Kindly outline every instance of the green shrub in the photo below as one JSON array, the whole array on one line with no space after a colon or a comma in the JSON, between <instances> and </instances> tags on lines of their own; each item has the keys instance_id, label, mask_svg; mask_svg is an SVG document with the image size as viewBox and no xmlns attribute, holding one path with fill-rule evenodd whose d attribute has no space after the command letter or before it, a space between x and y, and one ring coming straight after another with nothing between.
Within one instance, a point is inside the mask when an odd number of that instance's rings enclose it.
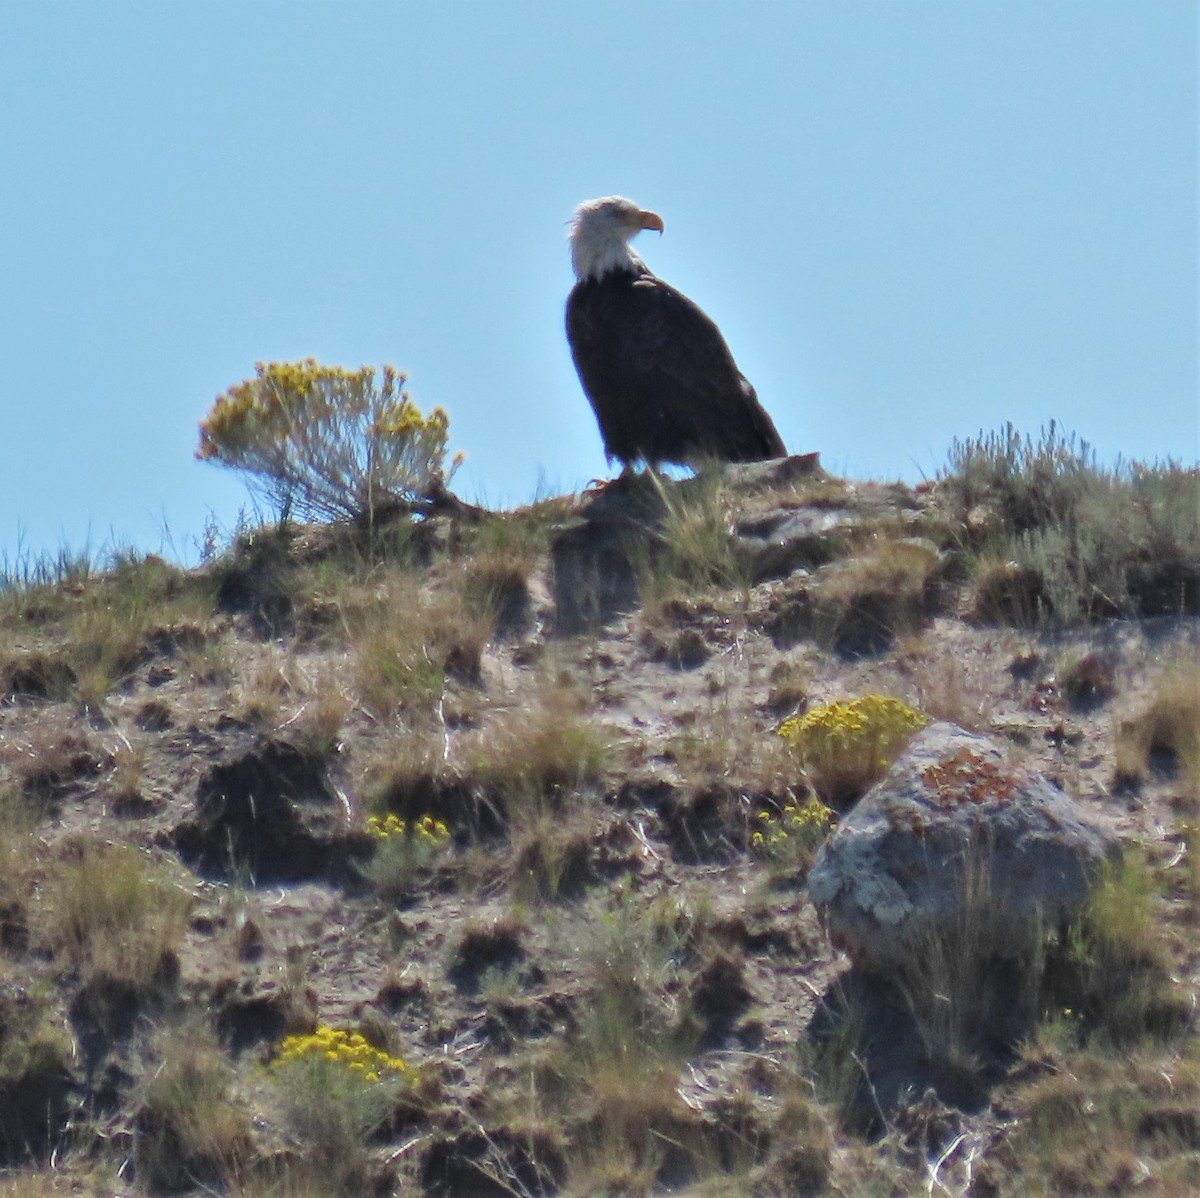
<instances>
[{"instance_id":1,"label":"green shrub","mask_svg":"<svg viewBox=\"0 0 1200 1198\"><path fill-rule=\"evenodd\" d=\"M367 365L355 371L321 365L309 358L301 362L256 364L256 378L241 382L219 397L201 425L197 457L247 472L254 487L286 518L294 512L315 519L347 518L373 529L378 518L397 508L404 510L445 484L462 458L456 455L447 469L448 417L440 407L423 416L402 388L407 376L390 365L382 366L378 382L375 368Z\"/></svg>"},{"instance_id":2,"label":"green shrub","mask_svg":"<svg viewBox=\"0 0 1200 1198\"><path fill-rule=\"evenodd\" d=\"M940 488L971 549L980 555L975 606L978 617L1022 625L1059 624L1110 617L1197 613L1200 604L1200 470L1167 464L1119 463L1110 468L1101 467L1087 442L1063 434L1052 421L1035 442L1007 424L1003 431L952 443L949 469L939 476Z\"/></svg>"},{"instance_id":3,"label":"green shrub","mask_svg":"<svg viewBox=\"0 0 1200 1198\"><path fill-rule=\"evenodd\" d=\"M1052 420L1035 442L1008 422L1002 430L963 440L955 438L949 452L949 469L940 476L941 485L955 497L964 513L981 504L993 508L1006 531L1014 534L1058 525L1077 504L1081 488L1104 477L1098 469L1094 452L1087 442L1063 433Z\"/></svg>"}]
</instances>

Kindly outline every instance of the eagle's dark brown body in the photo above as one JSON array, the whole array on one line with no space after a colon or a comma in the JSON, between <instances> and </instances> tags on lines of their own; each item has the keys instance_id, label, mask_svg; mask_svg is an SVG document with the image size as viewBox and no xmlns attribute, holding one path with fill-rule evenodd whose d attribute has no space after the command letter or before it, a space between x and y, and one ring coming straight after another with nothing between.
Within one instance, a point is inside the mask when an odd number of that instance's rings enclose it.
<instances>
[{"instance_id":1,"label":"eagle's dark brown body","mask_svg":"<svg viewBox=\"0 0 1200 1198\"><path fill-rule=\"evenodd\" d=\"M662 463L695 464L701 460L750 461L785 456L784 444L750 383L742 376L717 326L697 305L635 261L636 267L612 269L598 278L588 277L577 282L568 299L566 313L567 335L576 367L599 424L607 456L626 465L640 460L653 467Z\"/></svg>"}]
</instances>

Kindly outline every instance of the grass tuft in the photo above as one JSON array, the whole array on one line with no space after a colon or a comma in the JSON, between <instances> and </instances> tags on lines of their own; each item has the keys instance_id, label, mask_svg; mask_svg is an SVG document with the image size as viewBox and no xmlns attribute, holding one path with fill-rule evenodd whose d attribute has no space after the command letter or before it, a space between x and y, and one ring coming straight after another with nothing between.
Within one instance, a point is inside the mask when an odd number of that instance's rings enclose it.
<instances>
[{"instance_id":1,"label":"grass tuft","mask_svg":"<svg viewBox=\"0 0 1200 1198\"><path fill-rule=\"evenodd\" d=\"M389 719L398 713L416 718L434 715L446 692L448 679L473 685L480 680L483 651L492 629L493 619L488 614L469 611L460 593L449 591L435 596L421 592L413 580L397 575L371 593L356 600L344 613L356 665L358 691L365 705L377 715Z\"/></svg>"},{"instance_id":2,"label":"grass tuft","mask_svg":"<svg viewBox=\"0 0 1200 1198\"><path fill-rule=\"evenodd\" d=\"M168 957L173 957L182 939L192 895L182 887L177 872L152 855L130 847L82 837L67 843L54 870L48 873L36 895L33 916L41 938L87 977L99 977L128 983L138 989L148 987Z\"/></svg>"},{"instance_id":3,"label":"grass tuft","mask_svg":"<svg viewBox=\"0 0 1200 1198\"><path fill-rule=\"evenodd\" d=\"M235 1095L235 1072L207 1022L168 1029L159 1034L152 1071L142 1084L142 1092L134 1122L135 1132L134 1162L140 1181L153 1192L174 1191L197 1183L228 1184L246 1170L252 1151L249 1113Z\"/></svg>"},{"instance_id":4,"label":"grass tuft","mask_svg":"<svg viewBox=\"0 0 1200 1198\"><path fill-rule=\"evenodd\" d=\"M669 486L651 472L648 476L663 510L661 519L637 569L639 594L650 615L673 601L712 588L731 589L747 594L750 583L750 572L734 536L730 501L719 469L705 469L688 481Z\"/></svg>"},{"instance_id":5,"label":"grass tuft","mask_svg":"<svg viewBox=\"0 0 1200 1198\"><path fill-rule=\"evenodd\" d=\"M535 693L529 705L505 712L491 720L464 751L464 771L473 781L518 803L522 797L561 793L600 781L612 755L609 733L587 714L586 704L574 690L548 684Z\"/></svg>"},{"instance_id":6,"label":"grass tuft","mask_svg":"<svg viewBox=\"0 0 1200 1198\"><path fill-rule=\"evenodd\" d=\"M1117 738L1117 778L1124 782L1141 782L1151 768L1165 769L1176 773L1182 783L1194 792L1200 791L1200 665L1190 663L1168 672L1161 678L1148 705L1139 715L1121 725Z\"/></svg>"}]
</instances>

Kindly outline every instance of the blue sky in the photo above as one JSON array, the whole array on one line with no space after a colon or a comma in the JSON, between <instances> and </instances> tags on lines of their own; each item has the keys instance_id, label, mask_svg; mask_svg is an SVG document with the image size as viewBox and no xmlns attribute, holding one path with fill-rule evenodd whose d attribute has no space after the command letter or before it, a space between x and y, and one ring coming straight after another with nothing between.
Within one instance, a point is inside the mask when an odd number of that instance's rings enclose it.
<instances>
[{"instance_id":1,"label":"blue sky","mask_svg":"<svg viewBox=\"0 0 1200 1198\"><path fill-rule=\"evenodd\" d=\"M197 423L220 392L253 373L255 361L309 357L348 366L389 361L408 371L413 399L449 410L453 445L468 454L455 490L498 507L581 486L609 472L564 342L561 307L571 284L564 225L579 200L617 192L663 214L666 232L637 242L649 265L713 315L793 452L819 451L827 468L855 477L920 479L943 465L951 439L1013 423L1034 433L1052 417L1091 442L1103 459L1200 457L1197 369L1197 7L1193 0L906 0L576 3L191 0L0 0L0 554L115 544L190 553L208 518L229 528L248 499L238 475L193 460Z\"/></svg>"}]
</instances>

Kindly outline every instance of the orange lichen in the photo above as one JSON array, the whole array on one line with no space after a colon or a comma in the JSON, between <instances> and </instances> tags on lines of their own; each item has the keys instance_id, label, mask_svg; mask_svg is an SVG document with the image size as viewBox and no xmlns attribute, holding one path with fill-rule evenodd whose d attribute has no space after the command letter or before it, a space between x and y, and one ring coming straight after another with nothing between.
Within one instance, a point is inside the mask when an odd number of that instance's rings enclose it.
<instances>
[{"instance_id":1,"label":"orange lichen","mask_svg":"<svg viewBox=\"0 0 1200 1198\"><path fill-rule=\"evenodd\" d=\"M1001 802L1011 799L1015 786L1015 779L1011 768L980 756L965 747L953 756L928 767L921 774L922 781L934 792L938 803L946 808L966 803Z\"/></svg>"}]
</instances>

